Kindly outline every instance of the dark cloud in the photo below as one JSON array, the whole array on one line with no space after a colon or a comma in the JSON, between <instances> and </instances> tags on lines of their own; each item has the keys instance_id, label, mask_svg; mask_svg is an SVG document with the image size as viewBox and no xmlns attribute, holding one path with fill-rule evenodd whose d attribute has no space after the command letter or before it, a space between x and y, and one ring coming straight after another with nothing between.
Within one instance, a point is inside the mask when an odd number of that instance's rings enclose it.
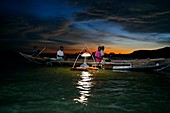
<instances>
[{"instance_id":1,"label":"dark cloud","mask_svg":"<svg viewBox=\"0 0 170 113\"><path fill-rule=\"evenodd\" d=\"M118 22L124 26L128 31L133 32L150 32L169 33L170 31L170 26L169 28L170 20L170 6L169 8L170 1L168 0L162 0L164 1L156 0L108 0L82 0L71 0L78 4L85 4L88 8L87 10L80 12L75 13L75 18L80 21L95 19L101 19L111 21Z\"/></svg>"},{"instance_id":2,"label":"dark cloud","mask_svg":"<svg viewBox=\"0 0 170 113\"><path fill-rule=\"evenodd\" d=\"M63 44L67 44L71 45L72 44L73 45L78 44L74 41L63 40L61 39L50 38L47 40L51 41Z\"/></svg>"},{"instance_id":3,"label":"dark cloud","mask_svg":"<svg viewBox=\"0 0 170 113\"><path fill-rule=\"evenodd\" d=\"M119 47L123 46L132 42L152 42L164 44L168 45L170 42L170 38L169 34L170 30L169 23L170 25L170 15L169 0L162 0L164 1L156 0L35 0L37 1L31 0L27 1L19 0L14 1L12 0L0 0L0 19L1 23L0 30L0 40L1 48L5 49L32 48L33 45L44 46L50 47L51 51L52 48L62 44L62 45L66 46L72 50L86 43L86 44L91 45L91 48L96 47L101 44L109 46L116 45L120 44ZM127 44L126 41L130 41Z\"/></svg>"},{"instance_id":4,"label":"dark cloud","mask_svg":"<svg viewBox=\"0 0 170 113\"><path fill-rule=\"evenodd\" d=\"M26 45L27 47L27 48L33 45L34 44L39 44L40 42L40 40L46 40L45 38L40 35L47 34L53 34L55 33L54 30L58 30L63 29L63 25L68 22L67 21L64 17L51 20L44 20L33 17L28 17L21 15L20 16L16 15L7 14L1 13L0 15L1 23L2 23L0 27L0 40L1 46L5 49L9 50L11 49L15 49L20 47L25 48ZM10 42L10 46L8 45ZM44 42L45 44L45 41Z\"/></svg>"}]
</instances>

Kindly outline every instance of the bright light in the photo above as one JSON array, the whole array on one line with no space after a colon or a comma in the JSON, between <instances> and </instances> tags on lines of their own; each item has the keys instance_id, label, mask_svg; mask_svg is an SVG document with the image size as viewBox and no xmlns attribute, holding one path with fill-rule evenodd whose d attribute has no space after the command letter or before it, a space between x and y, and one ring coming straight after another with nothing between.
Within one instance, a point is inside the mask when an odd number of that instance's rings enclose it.
<instances>
[{"instance_id":1,"label":"bright light","mask_svg":"<svg viewBox=\"0 0 170 113\"><path fill-rule=\"evenodd\" d=\"M92 56L88 53L86 52L81 55L83 57L88 57Z\"/></svg>"}]
</instances>

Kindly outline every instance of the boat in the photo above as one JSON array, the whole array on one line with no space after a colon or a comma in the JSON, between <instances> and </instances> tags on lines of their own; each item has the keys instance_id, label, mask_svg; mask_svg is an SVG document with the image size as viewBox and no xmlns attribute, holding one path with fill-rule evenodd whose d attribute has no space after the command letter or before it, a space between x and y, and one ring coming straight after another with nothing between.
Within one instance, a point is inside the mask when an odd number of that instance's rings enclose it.
<instances>
[{"instance_id":1,"label":"boat","mask_svg":"<svg viewBox=\"0 0 170 113\"><path fill-rule=\"evenodd\" d=\"M60 61L55 58L46 57L42 57L38 56L38 57L30 55L31 54L27 54L20 52L19 53L20 55L25 58L28 63L33 64L43 65L52 66L62 65L71 66L74 64L74 61ZM81 61L77 62L77 64L82 64L83 62L84 61Z\"/></svg>"},{"instance_id":2,"label":"boat","mask_svg":"<svg viewBox=\"0 0 170 113\"><path fill-rule=\"evenodd\" d=\"M77 56L76 60L63 61L59 61L55 58L45 57L35 57L31 55L22 53L23 52L19 52L20 56L21 55L30 63L42 65L55 66L62 65L69 66L73 66L69 69L72 70L79 70L81 71L88 70L86 71L91 70L105 69L114 70L122 70L139 71L160 71L166 68L170 67L170 59L159 58L153 59L143 59L125 60L113 60L109 62L99 62L101 63L95 62L94 57L90 54L93 60L91 60L87 61L86 57L83 56L82 52ZM78 61L78 59L81 55L82 56L84 57L84 61ZM80 65L84 64L87 66L82 66ZM87 56L87 51L84 55L86 54ZM89 57L89 54L88 55Z\"/></svg>"},{"instance_id":3,"label":"boat","mask_svg":"<svg viewBox=\"0 0 170 113\"><path fill-rule=\"evenodd\" d=\"M54 58L44 57L40 57L34 56L20 52L18 53L25 58L29 63L38 64L42 65L47 64L49 64L47 63L53 61L57 60Z\"/></svg>"},{"instance_id":4,"label":"boat","mask_svg":"<svg viewBox=\"0 0 170 113\"><path fill-rule=\"evenodd\" d=\"M105 69L119 70L123 70L138 71L160 71L166 68L170 67L170 59L158 58L156 59L145 59L129 60L122 60L111 62L107 62L103 64L103 67L105 67Z\"/></svg>"}]
</instances>

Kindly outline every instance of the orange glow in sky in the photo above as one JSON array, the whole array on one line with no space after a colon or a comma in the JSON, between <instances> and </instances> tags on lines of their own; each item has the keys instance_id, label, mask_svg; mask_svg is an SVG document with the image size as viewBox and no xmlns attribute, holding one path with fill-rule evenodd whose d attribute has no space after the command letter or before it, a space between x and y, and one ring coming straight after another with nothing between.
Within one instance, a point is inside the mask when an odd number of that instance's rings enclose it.
<instances>
[{"instance_id":1,"label":"orange glow in sky","mask_svg":"<svg viewBox=\"0 0 170 113\"><path fill-rule=\"evenodd\" d=\"M113 53L118 54L128 54L132 52L134 52L129 50L123 49L115 49L117 48L113 49L105 48L104 52L107 54ZM70 49L65 47L63 51L64 51L65 54L72 54L79 53L82 49L83 48L74 49ZM52 49L48 49L48 48L43 52L46 53L50 53L54 54L59 50ZM91 53L92 52L94 52L98 50L96 48L98 47L94 48L89 48Z\"/></svg>"}]
</instances>

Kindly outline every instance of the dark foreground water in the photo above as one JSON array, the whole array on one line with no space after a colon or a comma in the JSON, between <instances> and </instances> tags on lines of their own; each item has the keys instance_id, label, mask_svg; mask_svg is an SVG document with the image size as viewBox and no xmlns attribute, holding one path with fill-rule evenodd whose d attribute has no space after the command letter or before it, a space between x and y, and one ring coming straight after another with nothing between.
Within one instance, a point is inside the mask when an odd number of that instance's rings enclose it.
<instances>
[{"instance_id":1,"label":"dark foreground water","mask_svg":"<svg viewBox=\"0 0 170 113\"><path fill-rule=\"evenodd\" d=\"M153 73L131 72L115 72L111 70L100 70L96 72L92 72L70 71L69 67L27 67L29 68L16 69L10 72L8 71L2 71L0 77L0 113L170 113L170 79L168 76L160 75Z\"/></svg>"}]
</instances>

